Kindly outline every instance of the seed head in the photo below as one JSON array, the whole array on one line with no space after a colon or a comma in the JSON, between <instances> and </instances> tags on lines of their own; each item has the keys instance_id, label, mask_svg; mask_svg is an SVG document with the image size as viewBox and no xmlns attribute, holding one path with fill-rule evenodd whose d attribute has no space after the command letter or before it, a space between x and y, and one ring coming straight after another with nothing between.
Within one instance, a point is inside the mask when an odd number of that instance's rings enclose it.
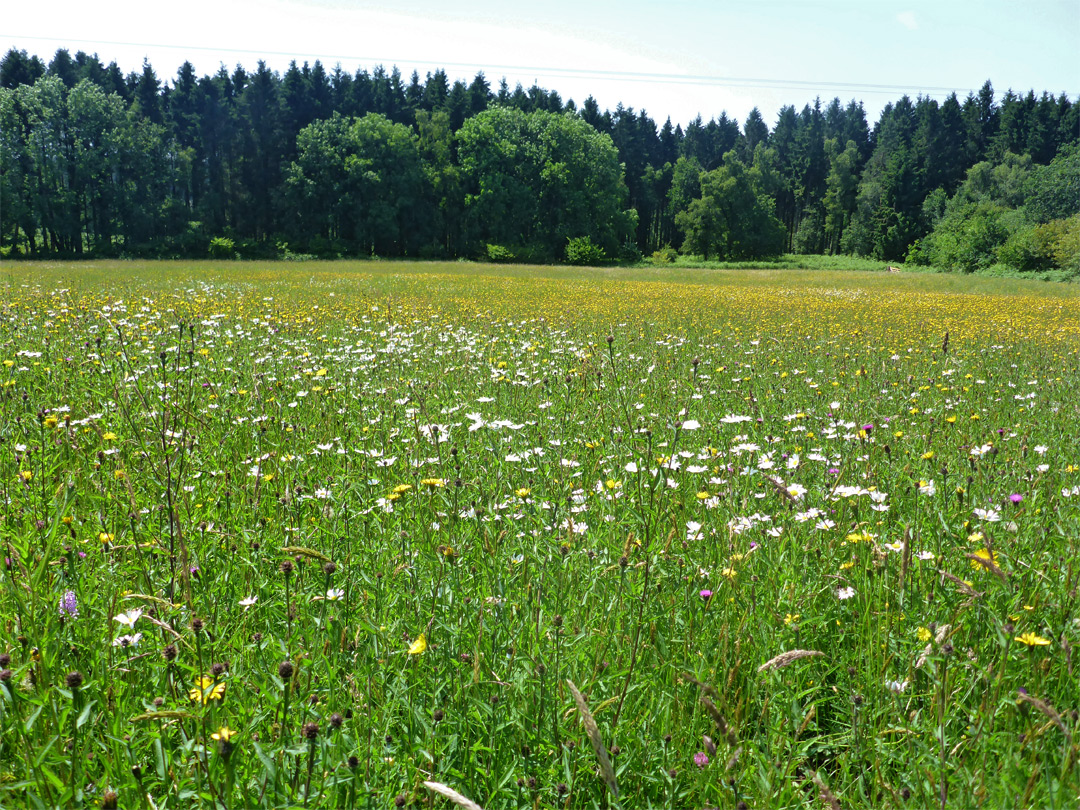
<instances>
[{"instance_id":1,"label":"seed head","mask_svg":"<svg viewBox=\"0 0 1080 810\"><path fill-rule=\"evenodd\" d=\"M80 688L84 682L84 678L81 672L77 671L72 671L66 675L66 683L69 689L76 690Z\"/></svg>"}]
</instances>

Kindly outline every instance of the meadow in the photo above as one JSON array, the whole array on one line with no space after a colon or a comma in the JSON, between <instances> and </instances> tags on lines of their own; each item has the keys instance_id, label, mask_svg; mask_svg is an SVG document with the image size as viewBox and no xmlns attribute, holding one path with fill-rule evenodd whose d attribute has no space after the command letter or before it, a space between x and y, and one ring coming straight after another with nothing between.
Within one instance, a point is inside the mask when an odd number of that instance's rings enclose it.
<instances>
[{"instance_id":1,"label":"meadow","mask_svg":"<svg viewBox=\"0 0 1080 810\"><path fill-rule=\"evenodd\" d=\"M1080 610L1080 290L1069 286L958 276L788 270L582 269L395 262L151 263L21 263L0 266L0 806L135 808L450 807L523 808L1071 808L1080 804Z\"/></svg>"}]
</instances>

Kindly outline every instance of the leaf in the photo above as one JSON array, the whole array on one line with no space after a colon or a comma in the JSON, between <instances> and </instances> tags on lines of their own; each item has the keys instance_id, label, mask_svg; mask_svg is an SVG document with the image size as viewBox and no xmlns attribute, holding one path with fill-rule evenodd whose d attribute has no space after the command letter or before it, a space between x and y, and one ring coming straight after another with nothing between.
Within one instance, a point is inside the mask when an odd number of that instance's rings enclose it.
<instances>
[{"instance_id":1,"label":"leaf","mask_svg":"<svg viewBox=\"0 0 1080 810\"><path fill-rule=\"evenodd\" d=\"M278 779L278 766L273 765L273 760L269 757L265 751L262 751L262 746L257 743L252 743L252 747L255 748L255 754L266 770L268 779L272 782Z\"/></svg>"},{"instance_id":2,"label":"leaf","mask_svg":"<svg viewBox=\"0 0 1080 810\"><path fill-rule=\"evenodd\" d=\"M36 710L29 716L25 722L24 727L25 732L29 733L32 729L34 724L42 712L44 707L45 706L38 706Z\"/></svg>"},{"instance_id":3,"label":"leaf","mask_svg":"<svg viewBox=\"0 0 1080 810\"><path fill-rule=\"evenodd\" d=\"M76 720L76 728L80 730L89 718L94 705L96 704L96 701L90 701L82 710Z\"/></svg>"}]
</instances>

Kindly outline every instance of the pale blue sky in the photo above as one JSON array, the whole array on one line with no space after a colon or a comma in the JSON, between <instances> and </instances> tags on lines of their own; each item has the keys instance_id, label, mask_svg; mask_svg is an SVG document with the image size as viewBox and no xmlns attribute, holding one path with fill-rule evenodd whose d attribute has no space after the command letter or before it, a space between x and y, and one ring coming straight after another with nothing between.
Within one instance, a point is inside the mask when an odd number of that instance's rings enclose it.
<instances>
[{"instance_id":1,"label":"pale blue sky","mask_svg":"<svg viewBox=\"0 0 1080 810\"><path fill-rule=\"evenodd\" d=\"M83 0L54 0L45 7L22 3L6 11L0 23L0 48L19 47L48 60L58 46L98 53L105 63L115 59L126 72L149 58L161 78L172 78L181 62L190 58L200 74L240 63L251 69L260 56L281 71L291 59L321 59L329 68L340 62L345 69L397 64L405 75L445 67L451 79L468 78L482 69L494 86L501 77L529 86L534 81L580 103L591 92L604 108L620 103L684 125L699 112L706 120L724 110L741 122L756 104L771 127L782 104L804 105L815 97L863 100L872 122L885 102L922 92L942 99L953 89L962 98L990 78L999 96L1008 88L1080 95L1080 0L950 0L893 2L889 0L674 0L670 2L561 0L526 3L502 0L384 2L376 0L190 0L181 5L128 0L91 5Z\"/></svg>"}]
</instances>

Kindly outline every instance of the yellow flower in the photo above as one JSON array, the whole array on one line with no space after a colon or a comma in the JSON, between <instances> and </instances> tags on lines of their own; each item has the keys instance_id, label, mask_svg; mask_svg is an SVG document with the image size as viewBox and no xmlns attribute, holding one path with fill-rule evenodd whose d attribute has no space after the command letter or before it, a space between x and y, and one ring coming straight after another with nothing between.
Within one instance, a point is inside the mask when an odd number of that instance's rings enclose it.
<instances>
[{"instance_id":1,"label":"yellow flower","mask_svg":"<svg viewBox=\"0 0 1080 810\"><path fill-rule=\"evenodd\" d=\"M98 537L99 543L100 541L102 544L114 542L114 535L111 533L103 532L99 532Z\"/></svg>"},{"instance_id":2,"label":"yellow flower","mask_svg":"<svg viewBox=\"0 0 1080 810\"><path fill-rule=\"evenodd\" d=\"M214 678L207 676L201 676L196 678L194 682L195 688L189 690L189 699L194 702L204 705L212 700L222 700L224 695L226 686L221 682L215 682Z\"/></svg>"},{"instance_id":3,"label":"yellow flower","mask_svg":"<svg viewBox=\"0 0 1080 810\"><path fill-rule=\"evenodd\" d=\"M44 426L47 428L56 428L58 420L56 415L47 415L44 420Z\"/></svg>"},{"instance_id":4,"label":"yellow flower","mask_svg":"<svg viewBox=\"0 0 1080 810\"><path fill-rule=\"evenodd\" d=\"M393 494L400 495L414 488L411 484L399 484L392 490Z\"/></svg>"},{"instance_id":5,"label":"yellow flower","mask_svg":"<svg viewBox=\"0 0 1080 810\"><path fill-rule=\"evenodd\" d=\"M523 487L515 490L515 495L519 498L525 498L529 496L531 492L530 488Z\"/></svg>"},{"instance_id":6,"label":"yellow flower","mask_svg":"<svg viewBox=\"0 0 1080 810\"><path fill-rule=\"evenodd\" d=\"M930 640L932 634L928 628L924 627L919 627L917 631L917 637L920 642L926 642Z\"/></svg>"},{"instance_id":7,"label":"yellow flower","mask_svg":"<svg viewBox=\"0 0 1080 810\"><path fill-rule=\"evenodd\" d=\"M20 476L23 481L29 482L33 477L32 471L28 470L24 470L20 472Z\"/></svg>"},{"instance_id":8,"label":"yellow flower","mask_svg":"<svg viewBox=\"0 0 1080 810\"><path fill-rule=\"evenodd\" d=\"M228 742L237 732L234 730L230 729L226 726L223 726L211 735L212 739L216 741Z\"/></svg>"},{"instance_id":9,"label":"yellow flower","mask_svg":"<svg viewBox=\"0 0 1080 810\"><path fill-rule=\"evenodd\" d=\"M984 548L980 548L974 552L973 556L997 566L999 561L999 553L996 551L989 552ZM975 560L970 560L970 564L973 569L979 570L985 567Z\"/></svg>"},{"instance_id":10,"label":"yellow flower","mask_svg":"<svg viewBox=\"0 0 1080 810\"><path fill-rule=\"evenodd\" d=\"M444 487L445 483L444 479L438 478L427 478L420 481L421 485L434 489Z\"/></svg>"},{"instance_id":11,"label":"yellow flower","mask_svg":"<svg viewBox=\"0 0 1080 810\"><path fill-rule=\"evenodd\" d=\"M796 614L786 613L784 620L785 625L789 625L793 623L798 622L800 618L800 614Z\"/></svg>"},{"instance_id":12,"label":"yellow flower","mask_svg":"<svg viewBox=\"0 0 1080 810\"><path fill-rule=\"evenodd\" d=\"M699 491L696 495L697 500L706 500L711 497L709 491Z\"/></svg>"},{"instance_id":13,"label":"yellow flower","mask_svg":"<svg viewBox=\"0 0 1080 810\"><path fill-rule=\"evenodd\" d=\"M1052 643L1050 640L1037 635L1030 631L1017 636L1014 640L1029 647L1038 646L1047 646Z\"/></svg>"},{"instance_id":14,"label":"yellow flower","mask_svg":"<svg viewBox=\"0 0 1080 810\"><path fill-rule=\"evenodd\" d=\"M410 646L408 650L408 655L419 655L424 653L427 648L427 643L425 634L421 633L417 638Z\"/></svg>"},{"instance_id":15,"label":"yellow flower","mask_svg":"<svg viewBox=\"0 0 1080 810\"><path fill-rule=\"evenodd\" d=\"M113 441L117 439L117 435L112 432L107 432L103 435L103 439L107 441Z\"/></svg>"},{"instance_id":16,"label":"yellow flower","mask_svg":"<svg viewBox=\"0 0 1080 810\"><path fill-rule=\"evenodd\" d=\"M736 570L732 567L725 567L721 572L722 575L730 579L734 579L736 575Z\"/></svg>"}]
</instances>

